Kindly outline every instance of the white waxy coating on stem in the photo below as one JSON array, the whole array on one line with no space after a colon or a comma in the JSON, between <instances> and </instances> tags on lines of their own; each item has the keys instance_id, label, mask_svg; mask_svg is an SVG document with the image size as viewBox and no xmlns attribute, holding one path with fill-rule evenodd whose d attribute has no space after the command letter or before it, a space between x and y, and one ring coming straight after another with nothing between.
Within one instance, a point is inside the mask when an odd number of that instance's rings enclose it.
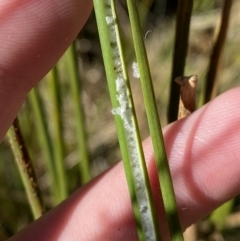
<instances>
[{"instance_id":1,"label":"white waxy coating on stem","mask_svg":"<svg viewBox=\"0 0 240 241\"><path fill-rule=\"evenodd\" d=\"M133 77L136 78L140 78L140 74L138 64L139 63L133 62L132 67L133 73Z\"/></svg>"},{"instance_id":2,"label":"white waxy coating on stem","mask_svg":"<svg viewBox=\"0 0 240 241\"><path fill-rule=\"evenodd\" d=\"M114 67L115 72L117 77L116 79L116 83L117 99L119 103L119 107L112 110L113 115L119 115L122 119L130 155L130 163L132 170L137 199L140 207L141 219L142 226L144 231L145 240L150 241L156 241L155 231L153 223L151 211L149 205L149 201L144 179L142 166L141 161L141 156L139 152L137 147L138 145L135 133L136 133L135 125L133 119L133 115L131 103L131 99L129 97L125 74L124 75L121 59L121 54L118 46L117 29L117 25L114 17L112 11L110 11L111 1L105 0L105 5L107 16L105 17L109 32L109 35L111 39L112 56ZM136 69L138 69L137 63L135 63L135 70L139 73ZM140 76L140 74L136 74L138 79Z\"/></svg>"}]
</instances>

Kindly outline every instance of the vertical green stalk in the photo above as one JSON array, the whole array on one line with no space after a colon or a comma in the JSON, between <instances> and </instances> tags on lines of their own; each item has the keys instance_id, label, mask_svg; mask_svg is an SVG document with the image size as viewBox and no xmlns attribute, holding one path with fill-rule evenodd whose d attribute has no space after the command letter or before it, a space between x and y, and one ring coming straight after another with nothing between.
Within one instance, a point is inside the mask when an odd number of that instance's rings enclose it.
<instances>
[{"instance_id":1,"label":"vertical green stalk","mask_svg":"<svg viewBox=\"0 0 240 241\"><path fill-rule=\"evenodd\" d=\"M63 200L68 196L67 183L66 170L64 160L64 147L63 134L61 112L61 102L59 84L59 78L58 73L56 65L48 74L50 86L50 90L52 91L52 111L50 119L52 120L53 125L53 133L52 137L53 143L53 149L54 163L56 174L56 179L58 187L59 202Z\"/></svg>"},{"instance_id":2,"label":"vertical green stalk","mask_svg":"<svg viewBox=\"0 0 240 241\"><path fill-rule=\"evenodd\" d=\"M233 0L225 0L221 15L220 28L213 50L210 60L209 70L208 71L206 80L205 93L203 104L206 103L216 96L217 92L218 82L218 73L219 67L221 63L222 56L228 28L229 24L230 13Z\"/></svg>"},{"instance_id":3,"label":"vertical green stalk","mask_svg":"<svg viewBox=\"0 0 240 241\"><path fill-rule=\"evenodd\" d=\"M43 160L46 167L49 180L50 184L50 193L52 198L53 196L53 200L52 200L54 205L58 203L60 201L58 195L58 188L55 176L55 171L53 165L53 155L52 144L50 140L49 134L47 129L47 125L45 120L44 113L40 99L39 95L36 88L33 88L28 95L28 101L32 110L33 115L34 119L34 123L36 132L36 137L39 141L39 146L42 152Z\"/></svg>"},{"instance_id":4,"label":"vertical green stalk","mask_svg":"<svg viewBox=\"0 0 240 241\"><path fill-rule=\"evenodd\" d=\"M178 214L177 206L172 182L165 147L157 110L157 107L153 87L150 72L145 48L138 13L136 2L135 0L127 0L128 9L129 13L132 32L134 45L140 74L140 78L143 92L144 100L150 132L153 144L154 151L159 177L164 206L168 221L171 236L172 240L183 240L183 238L180 221Z\"/></svg>"},{"instance_id":5,"label":"vertical green stalk","mask_svg":"<svg viewBox=\"0 0 240 241\"><path fill-rule=\"evenodd\" d=\"M74 42L68 49L66 53L68 71L71 90L71 93L74 105L74 116L76 131L78 149L80 162L79 163L81 180L82 184L86 183L87 182L91 179L90 170L90 163L87 146L87 140L85 132L86 128L84 122L84 113L81 102L81 98L80 93L81 93L80 78L78 64L76 47Z\"/></svg>"},{"instance_id":6,"label":"vertical green stalk","mask_svg":"<svg viewBox=\"0 0 240 241\"><path fill-rule=\"evenodd\" d=\"M170 95L168 111L168 121L169 123L177 120L179 100L180 93L179 86L174 82L175 78L184 75L184 70L187 53L190 24L192 10L193 8L193 0L178 0L178 6L176 22L176 28L175 39L174 50L172 70L171 82ZM194 75L197 73L191 73Z\"/></svg>"},{"instance_id":7,"label":"vertical green stalk","mask_svg":"<svg viewBox=\"0 0 240 241\"><path fill-rule=\"evenodd\" d=\"M7 134L14 154L16 163L27 195L34 219L38 218L43 214L44 210L41 197L40 190L37 183L37 180L32 163L25 145L20 129L17 117L14 121Z\"/></svg>"},{"instance_id":8,"label":"vertical green stalk","mask_svg":"<svg viewBox=\"0 0 240 241\"><path fill-rule=\"evenodd\" d=\"M94 0L94 5L97 21L101 45L110 94L117 130L126 176L136 222L138 235L140 241L160 240L160 234L155 211L145 162L137 123L127 74L122 51L122 47L120 39L115 8L113 0L103 0L105 1Z\"/></svg>"},{"instance_id":9,"label":"vertical green stalk","mask_svg":"<svg viewBox=\"0 0 240 241\"><path fill-rule=\"evenodd\" d=\"M210 222L219 230L223 230L225 226L227 218L230 214L233 209L234 205L234 199L232 199L226 202L222 205L216 209L212 212L209 218Z\"/></svg>"}]
</instances>

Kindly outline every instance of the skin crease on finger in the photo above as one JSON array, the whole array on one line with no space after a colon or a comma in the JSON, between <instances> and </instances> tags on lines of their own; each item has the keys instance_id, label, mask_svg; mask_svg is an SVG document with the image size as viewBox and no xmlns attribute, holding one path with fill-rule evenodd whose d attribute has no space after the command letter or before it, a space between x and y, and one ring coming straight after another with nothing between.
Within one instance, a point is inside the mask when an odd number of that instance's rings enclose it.
<instances>
[{"instance_id":1,"label":"skin crease on finger","mask_svg":"<svg viewBox=\"0 0 240 241\"><path fill-rule=\"evenodd\" d=\"M0 142L16 115L21 106L28 91L40 81L55 64L76 37L88 18L92 9L92 1L78 0L67 0L63 1L55 0L50 1L46 0L37 1L33 0L4 0L0 2L0 70L0 111L1 115L0 124Z\"/></svg>"},{"instance_id":2,"label":"skin crease on finger","mask_svg":"<svg viewBox=\"0 0 240 241\"><path fill-rule=\"evenodd\" d=\"M240 193L240 182L239 178L240 170L240 131L239 127L240 113L240 88L236 88L221 95L214 100L191 115L164 128L164 137L175 189L180 217L183 229L192 223L205 216L212 210L224 202ZM10 241L31 240L41 241L46 240L81 240L88 241L92 240L119 241L127 240L136 241L137 239L131 205L124 174L122 162L119 163L77 191L67 200L13 237ZM144 152L146 157L149 175L159 218L160 228L162 232L164 241L169 239L164 222L165 221L162 209L162 204L159 192L159 185L154 162L152 146L149 138L144 143Z\"/></svg>"}]
</instances>

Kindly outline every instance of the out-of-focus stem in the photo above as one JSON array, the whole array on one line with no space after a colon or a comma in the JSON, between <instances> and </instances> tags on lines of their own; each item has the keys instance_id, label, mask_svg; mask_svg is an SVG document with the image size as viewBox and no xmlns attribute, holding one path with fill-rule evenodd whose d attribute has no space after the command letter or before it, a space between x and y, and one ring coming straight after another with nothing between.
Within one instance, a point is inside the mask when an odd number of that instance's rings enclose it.
<instances>
[{"instance_id":1,"label":"out-of-focus stem","mask_svg":"<svg viewBox=\"0 0 240 241\"><path fill-rule=\"evenodd\" d=\"M53 145L54 165L56 173L56 179L58 187L59 197L59 201L63 200L67 197L68 193L67 188L67 183L66 170L64 162L64 145L62 129L61 112L61 102L60 97L59 80L58 73L56 65L49 73L51 90L53 98L52 97L53 103L53 109L51 117L53 124L53 137L52 135Z\"/></svg>"},{"instance_id":2,"label":"out-of-focus stem","mask_svg":"<svg viewBox=\"0 0 240 241\"><path fill-rule=\"evenodd\" d=\"M27 150L21 133L17 117L13 123L13 124L10 128L8 133L8 137L12 147L15 158L16 163L27 195L28 199L34 218L35 219L39 218L43 213L44 211L43 205L40 193L40 190L37 183L37 179L35 174L34 169Z\"/></svg>"},{"instance_id":3,"label":"out-of-focus stem","mask_svg":"<svg viewBox=\"0 0 240 241\"><path fill-rule=\"evenodd\" d=\"M170 96L169 100L168 115L168 121L169 123L177 120L178 111L178 107L180 92L179 88L175 82L175 78L179 76L184 76L184 70L187 53L190 24L191 16L193 5L193 0L179 0L178 3L178 8L176 22L176 26L175 41L174 48L173 63L171 81Z\"/></svg>"},{"instance_id":4,"label":"out-of-focus stem","mask_svg":"<svg viewBox=\"0 0 240 241\"><path fill-rule=\"evenodd\" d=\"M221 63L222 56L228 28L229 24L230 13L232 5L233 0L224 0L224 5L222 11L220 24L219 33L216 35L218 36L215 43L211 57L210 62L209 69L207 74L205 90L205 94L203 104L208 102L209 101L217 95L218 79L218 75L219 67Z\"/></svg>"},{"instance_id":5,"label":"out-of-focus stem","mask_svg":"<svg viewBox=\"0 0 240 241\"><path fill-rule=\"evenodd\" d=\"M54 205L61 201L59 199L58 186L56 180L54 167L53 166L53 155L52 144L50 140L49 134L47 129L47 125L44 116L42 105L36 88L33 88L28 95L28 100L32 110L34 118L34 123L36 127L36 138L38 138L40 148L41 148L44 163L46 167L50 185L51 198L52 196Z\"/></svg>"},{"instance_id":6,"label":"out-of-focus stem","mask_svg":"<svg viewBox=\"0 0 240 241\"><path fill-rule=\"evenodd\" d=\"M72 97L74 104L74 112L73 114L75 122L77 141L79 156L79 160L81 180L82 184L87 182L89 181L91 177L90 172L90 166L89 155L88 153L86 136L85 132L86 128L84 122L84 115L81 100L80 91L81 93L80 84L80 79L78 66L78 62L76 53L75 43L73 43L69 48L66 53L67 57L67 62L71 92Z\"/></svg>"}]
</instances>

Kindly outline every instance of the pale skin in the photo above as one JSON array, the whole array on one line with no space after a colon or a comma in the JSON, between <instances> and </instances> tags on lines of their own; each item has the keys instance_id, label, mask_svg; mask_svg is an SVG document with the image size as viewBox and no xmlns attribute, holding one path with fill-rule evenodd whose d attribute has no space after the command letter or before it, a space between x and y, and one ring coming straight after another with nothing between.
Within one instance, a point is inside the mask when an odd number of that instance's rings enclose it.
<instances>
[{"instance_id":1,"label":"pale skin","mask_svg":"<svg viewBox=\"0 0 240 241\"><path fill-rule=\"evenodd\" d=\"M178 120L179 120L188 116L195 110L195 103L196 89L198 81L198 77L195 75L191 75L193 76L183 76L175 78L175 82L180 85L180 96L178 114ZM184 235L184 239L185 241L189 241L189 240L193 241L197 240L197 226L194 224L188 228L185 232Z\"/></svg>"},{"instance_id":2,"label":"pale skin","mask_svg":"<svg viewBox=\"0 0 240 241\"><path fill-rule=\"evenodd\" d=\"M164 136L177 199L181 222L183 229L206 215L225 201L240 193L240 132L239 128L240 112L240 88L235 88L223 94L199 110L189 116L164 128ZM78 0L26 1L4 0L0 4L0 52L0 139L3 139L9 126L15 117L27 93L53 66L79 32L87 19L92 8L92 1ZM32 240L39 241L76 240L133 241L137 240L136 231L122 163L120 162L77 191L61 204L27 227L10 239L12 241L21 241ZM166 231L166 224L160 199L159 186L154 163L151 141L148 139L143 142L150 177L158 212L160 226L165 240L169 237Z\"/></svg>"}]
</instances>

